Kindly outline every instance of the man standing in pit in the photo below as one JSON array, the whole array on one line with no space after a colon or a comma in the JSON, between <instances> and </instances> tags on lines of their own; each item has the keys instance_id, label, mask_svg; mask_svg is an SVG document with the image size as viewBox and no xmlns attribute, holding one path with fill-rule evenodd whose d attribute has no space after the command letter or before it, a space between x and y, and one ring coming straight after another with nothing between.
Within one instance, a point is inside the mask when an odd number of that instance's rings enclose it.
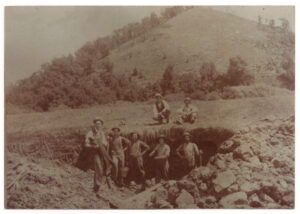
<instances>
[{"instance_id":1,"label":"man standing in pit","mask_svg":"<svg viewBox=\"0 0 300 214\"><path fill-rule=\"evenodd\" d=\"M184 132L184 143L177 148L176 152L179 157L184 161L185 168L188 174L192 169L196 168L197 164L196 158L197 158L198 156L199 160L201 166L202 152L202 151L198 149L197 145L194 143L192 143L190 138L191 136L189 132Z\"/></svg>"},{"instance_id":2,"label":"man standing in pit","mask_svg":"<svg viewBox=\"0 0 300 214\"><path fill-rule=\"evenodd\" d=\"M102 128L103 126L103 121L99 118L98 117L93 120L93 125L91 129L86 135L84 147L90 150L92 154L93 158L94 168L95 172L94 173L94 192L98 192L100 186L103 182L105 177L107 179L110 174L111 170L111 164L113 164L113 162L109 155L108 151L107 150L108 143L106 139L105 134ZM104 166L105 170L102 170Z\"/></svg>"},{"instance_id":3,"label":"man standing in pit","mask_svg":"<svg viewBox=\"0 0 300 214\"><path fill-rule=\"evenodd\" d=\"M145 189L145 185L146 181L145 174L143 159L143 156L150 148L147 144L140 140L139 139L138 133L134 132L132 134L132 142L130 146L129 155L129 168L130 174L134 177L136 177L141 176L142 180L142 185L143 183L142 189Z\"/></svg>"},{"instance_id":4,"label":"man standing in pit","mask_svg":"<svg viewBox=\"0 0 300 214\"><path fill-rule=\"evenodd\" d=\"M167 140L165 135L160 135L158 138L158 143L153 150L149 155L151 158L154 154L155 168L155 173L156 179L155 177L155 182L158 183L162 180L161 179L167 180L168 179L168 175L169 165L168 159L170 155L170 148L166 143L165 141Z\"/></svg>"},{"instance_id":5,"label":"man standing in pit","mask_svg":"<svg viewBox=\"0 0 300 214\"><path fill-rule=\"evenodd\" d=\"M154 115L153 119L159 122L160 124L165 123L169 123L170 110L169 105L162 97L162 95L158 93L155 94L156 101L153 107L153 111Z\"/></svg>"},{"instance_id":6,"label":"man standing in pit","mask_svg":"<svg viewBox=\"0 0 300 214\"><path fill-rule=\"evenodd\" d=\"M181 124L185 122L194 123L196 121L197 117L198 108L197 107L190 104L191 102L191 98L187 97L184 101L184 105L180 108L177 110L178 116L178 120L177 118L176 123Z\"/></svg>"},{"instance_id":7,"label":"man standing in pit","mask_svg":"<svg viewBox=\"0 0 300 214\"><path fill-rule=\"evenodd\" d=\"M125 165L125 152L130 144L130 141L126 138L120 135L120 128L116 127L112 128L113 135L111 140L109 148L110 148L110 152L112 156L112 160L114 163L114 179L117 184L118 182L120 186L123 186L124 185L123 181L123 177L121 171L124 169ZM122 145L126 144L126 146L125 147Z\"/></svg>"}]
</instances>

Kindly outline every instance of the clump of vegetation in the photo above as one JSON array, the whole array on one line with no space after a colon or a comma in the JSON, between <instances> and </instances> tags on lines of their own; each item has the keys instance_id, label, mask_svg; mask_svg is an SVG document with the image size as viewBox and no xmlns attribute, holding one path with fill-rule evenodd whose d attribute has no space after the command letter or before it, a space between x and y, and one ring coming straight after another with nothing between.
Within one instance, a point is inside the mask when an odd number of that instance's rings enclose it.
<instances>
[{"instance_id":1,"label":"clump of vegetation","mask_svg":"<svg viewBox=\"0 0 300 214\"><path fill-rule=\"evenodd\" d=\"M281 81L282 85L282 87L284 87L290 90L295 90L295 71L294 73L295 65L294 61L291 56L286 55L285 56L282 62L281 63L281 72L278 76L277 78Z\"/></svg>"}]
</instances>

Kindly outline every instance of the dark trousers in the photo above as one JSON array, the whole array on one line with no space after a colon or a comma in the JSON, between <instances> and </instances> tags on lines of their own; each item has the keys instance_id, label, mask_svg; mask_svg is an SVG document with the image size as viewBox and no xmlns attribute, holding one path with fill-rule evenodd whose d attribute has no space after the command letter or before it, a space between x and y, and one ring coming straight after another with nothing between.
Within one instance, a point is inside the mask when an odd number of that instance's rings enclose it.
<instances>
[{"instance_id":1,"label":"dark trousers","mask_svg":"<svg viewBox=\"0 0 300 214\"><path fill-rule=\"evenodd\" d=\"M159 159L155 160L155 173L156 179L155 177L155 182L158 183L162 180L161 179L167 180L168 178L168 168L169 168L168 164L168 160L166 159Z\"/></svg>"}]
</instances>

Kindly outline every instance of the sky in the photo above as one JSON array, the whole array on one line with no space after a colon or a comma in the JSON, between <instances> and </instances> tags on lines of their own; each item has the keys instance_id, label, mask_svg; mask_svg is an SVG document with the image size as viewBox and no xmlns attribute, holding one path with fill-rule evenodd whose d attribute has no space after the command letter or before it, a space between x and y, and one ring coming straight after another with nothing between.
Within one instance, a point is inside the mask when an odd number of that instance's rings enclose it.
<instances>
[{"instance_id":1,"label":"sky","mask_svg":"<svg viewBox=\"0 0 300 214\"><path fill-rule=\"evenodd\" d=\"M73 53L88 41L92 41L99 37L108 35L114 30L132 22L140 21L143 17L148 16L152 11L159 15L163 7L145 6L115 6L105 7L97 6L75 7L70 6L66 7L49 6L47 7L19 7L6 7L5 12L5 85L12 83L29 76L39 69L40 65L50 61L54 58ZM257 20L257 16L260 15L264 18L279 20L277 19L283 17L290 21L293 31L294 29L294 7L245 7L247 6L237 7L232 6L226 7L217 6L212 8L214 9L233 14L245 18L253 20Z\"/></svg>"}]
</instances>

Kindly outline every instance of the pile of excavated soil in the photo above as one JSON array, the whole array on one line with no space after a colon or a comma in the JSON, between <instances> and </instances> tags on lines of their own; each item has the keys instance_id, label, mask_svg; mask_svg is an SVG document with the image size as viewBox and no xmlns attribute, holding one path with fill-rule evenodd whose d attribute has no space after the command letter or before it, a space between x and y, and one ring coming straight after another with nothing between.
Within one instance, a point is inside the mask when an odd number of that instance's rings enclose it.
<instances>
[{"instance_id":1,"label":"pile of excavated soil","mask_svg":"<svg viewBox=\"0 0 300 214\"><path fill-rule=\"evenodd\" d=\"M104 199L111 194L121 197L127 197L133 194L129 192L120 192L115 188L109 189L105 187L101 189L100 198L96 196L96 194L92 192L93 184L93 171L89 171L85 172L73 166L56 161L52 161L45 159L30 158L11 153L7 153L6 178L6 208L39 209L91 209L110 208L111 206L108 200Z\"/></svg>"}]
</instances>

